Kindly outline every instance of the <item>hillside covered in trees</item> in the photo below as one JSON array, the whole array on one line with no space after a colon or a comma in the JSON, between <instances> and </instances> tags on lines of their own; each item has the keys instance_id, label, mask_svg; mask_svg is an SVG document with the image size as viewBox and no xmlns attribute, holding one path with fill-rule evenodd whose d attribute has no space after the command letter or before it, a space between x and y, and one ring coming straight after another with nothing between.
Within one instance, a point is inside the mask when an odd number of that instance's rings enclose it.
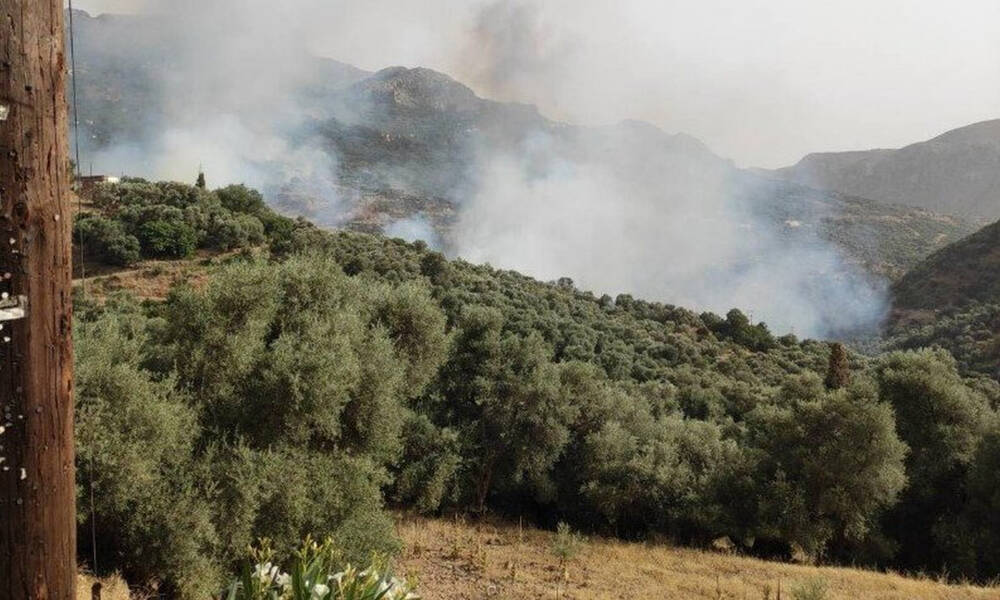
<instances>
[{"instance_id":1,"label":"hillside covered in trees","mask_svg":"<svg viewBox=\"0 0 1000 600\"><path fill-rule=\"evenodd\" d=\"M888 329L891 346L902 348L936 345L946 348L954 355L966 372L1000 378L1000 223L995 223L958 242L952 244L928 257L893 286L893 310Z\"/></svg>"},{"instance_id":2,"label":"hillside covered in trees","mask_svg":"<svg viewBox=\"0 0 1000 600\"><path fill-rule=\"evenodd\" d=\"M661 537L698 547L726 535L746 554L947 573L983 580L1000 575L1000 511L995 492L1000 485L1000 386L990 378L964 378L946 351L917 350L870 357L789 335L778 337L736 309L723 316L632 298L599 296L577 289L569 278L543 283L512 271L448 259L424 245L355 232L329 232L273 214L246 187L215 190L134 181L101 190L99 215L78 216L77 231L112 230L113 244L164 257L161 248L247 248L214 261L201 281L177 284L163 301L139 301L126 293L77 297L76 372L79 483L96 488L94 520L82 503L80 522L96 529L101 568L191 599L214 591L254 539L270 537L279 553L290 553L306 534L334 536L348 557L363 561L371 550L398 550L388 506L428 513L493 511L549 525L562 520L587 531L633 539ZM81 556L90 556L89 536L80 536Z\"/></svg>"}]
</instances>

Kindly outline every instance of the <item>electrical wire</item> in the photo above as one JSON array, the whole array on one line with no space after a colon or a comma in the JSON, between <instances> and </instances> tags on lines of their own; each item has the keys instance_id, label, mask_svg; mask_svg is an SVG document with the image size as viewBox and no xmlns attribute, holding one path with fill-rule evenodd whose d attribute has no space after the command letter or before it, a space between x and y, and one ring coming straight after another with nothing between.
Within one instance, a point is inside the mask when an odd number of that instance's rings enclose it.
<instances>
[{"instance_id":1,"label":"electrical wire","mask_svg":"<svg viewBox=\"0 0 1000 600\"><path fill-rule=\"evenodd\" d=\"M79 129L79 106L77 88L77 78L73 0L68 0L71 83L71 89L73 108L73 119L75 170L74 179L77 184L81 181L81 159ZM94 482L94 454L91 448L89 464L89 503L91 527L92 570L96 575L98 571L97 537L96 532L96 516ZM87 285L84 258L84 239L81 231L78 237L78 253L80 265L81 287L84 298L87 298ZM82 213L82 196L77 188L77 214Z\"/></svg>"}]
</instances>

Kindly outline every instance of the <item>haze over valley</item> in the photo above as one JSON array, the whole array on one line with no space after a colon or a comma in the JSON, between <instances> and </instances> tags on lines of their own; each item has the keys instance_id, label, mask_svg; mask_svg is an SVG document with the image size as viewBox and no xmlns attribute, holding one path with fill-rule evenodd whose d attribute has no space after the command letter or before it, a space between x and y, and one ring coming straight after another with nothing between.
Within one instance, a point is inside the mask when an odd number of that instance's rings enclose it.
<instances>
[{"instance_id":1,"label":"haze over valley","mask_svg":"<svg viewBox=\"0 0 1000 600\"><path fill-rule=\"evenodd\" d=\"M350 227L425 241L449 254L522 271L543 279L571 278L582 288L610 294L627 293L720 313L739 305L778 331L820 336L875 330L888 312L887 284L930 252L973 231L975 212L941 210L949 206L905 195L905 189L884 194L893 204L869 201L866 188L819 181L788 170L770 172L742 170L688 134L669 134L646 122L626 120L611 126L582 126L550 119L532 105L486 100L446 74L427 69L394 67L373 72L312 55L301 39L266 27L261 15L245 10L235 12L243 27L219 30L225 4L199 8L154 6L141 15L91 17L78 14L80 103L85 170L184 180L202 164L213 184L244 183L262 189L271 203L285 214L303 215L325 226ZM530 45L541 17L530 5L497 4L484 8L477 31L497 82L485 87L500 93L502 73L524 72L512 45ZM261 31L267 44L248 46L236 32ZM266 77L233 79L229 74L252 68Z\"/></svg>"}]
</instances>

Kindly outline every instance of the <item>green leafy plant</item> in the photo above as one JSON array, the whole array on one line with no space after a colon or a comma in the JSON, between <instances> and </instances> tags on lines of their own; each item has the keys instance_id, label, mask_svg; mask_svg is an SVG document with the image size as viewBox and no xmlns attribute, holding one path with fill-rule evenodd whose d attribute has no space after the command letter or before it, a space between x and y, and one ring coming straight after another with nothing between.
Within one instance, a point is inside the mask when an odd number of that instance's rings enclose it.
<instances>
[{"instance_id":1,"label":"green leafy plant","mask_svg":"<svg viewBox=\"0 0 1000 600\"><path fill-rule=\"evenodd\" d=\"M155 220L144 223L139 230L139 236L144 253L152 257L163 258L184 258L194 253L197 243L197 233L185 223L176 221Z\"/></svg>"},{"instance_id":2,"label":"green leafy plant","mask_svg":"<svg viewBox=\"0 0 1000 600\"><path fill-rule=\"evenodd\" d=\"M586 538L573 530L567 523L560 522L557 527L557 531L553 538L551 546L551 552L559 561L559 566L565 577L568 563L580 553L586 543Z\"/></svg>"},{"instance_id":3,"label":"green leafy plant","mask_svg":"<svg viewBox=\"0 0 1000 600\"><path fill-rule=\"evenodd\" d=\"M551 545L551 552L559 560L559 567L562 577L561 585L562 584L568 584L570 579L568 567L569 562L578 555L586 543L586 539L580 534L573 531L569 525L564 522L559 522L556 533L553 537ZM562 585L557 590L557 596L562 597L563 593Z\"/></svg>"},{"instance_id":4,"label":"green leafy plant","mask_svg":"<svg viewBox=\"0 0 1000 600\"><path fill-rule=\"evenodd\" d=\"M106 264L118 266L129 266L140 260L140 244L138 239L126 231L120 222L99 215L89 214L83 214L77 217L74 227L74 241L78 244L82 244L85 251L83 255L85 259L94 259L99 260Z\"/></svg>"}]
</instances>

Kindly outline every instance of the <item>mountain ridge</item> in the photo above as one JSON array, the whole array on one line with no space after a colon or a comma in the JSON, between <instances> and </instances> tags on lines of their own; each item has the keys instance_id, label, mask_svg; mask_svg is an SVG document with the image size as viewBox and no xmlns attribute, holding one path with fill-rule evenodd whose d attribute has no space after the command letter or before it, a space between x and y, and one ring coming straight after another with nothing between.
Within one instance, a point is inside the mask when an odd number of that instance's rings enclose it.
<instances>
[{"instance_id":1,"label":"mountain ridge","mask_svg":"<svg viewBox=\"0 0 1000 600\"><path fill-rule=\"evenodd\" d=\"M840 152L810 153L794 165L770 171L773 176L823 189L834 190L875 200L923 208L974 220L992 220L1000 218L1000 119L992 119L953 129L925 141L915 143L896 149L880 149Z\"/></svg>"}]
</instances>

